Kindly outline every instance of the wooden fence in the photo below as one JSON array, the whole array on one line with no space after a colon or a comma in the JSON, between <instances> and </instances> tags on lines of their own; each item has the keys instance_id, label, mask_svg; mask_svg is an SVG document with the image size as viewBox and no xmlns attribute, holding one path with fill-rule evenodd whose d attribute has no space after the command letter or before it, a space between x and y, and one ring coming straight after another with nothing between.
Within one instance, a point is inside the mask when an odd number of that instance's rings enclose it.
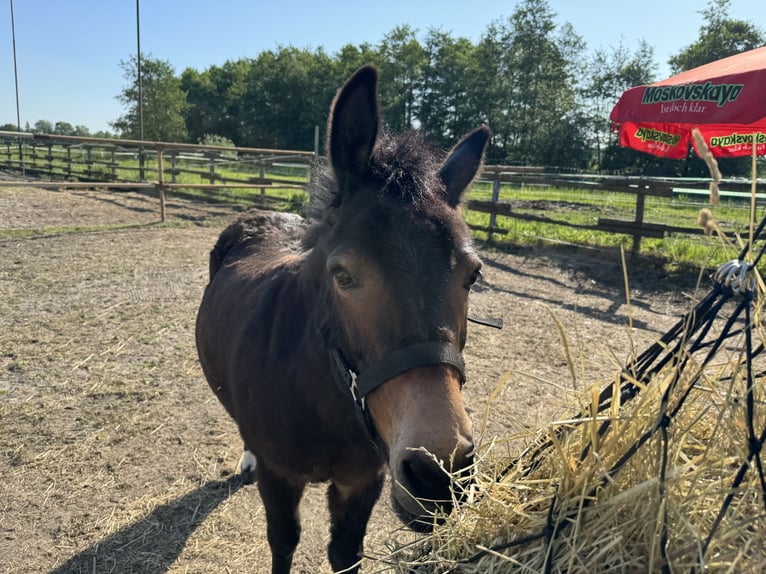
<instances>
[{"instance_id":1,"label":"wooden fence","mask_svg":"<svg viewBox=\"0 0 766 574\"><path fill-rule=\"evenodd\" d=\"M161 221L166 219L166 192L183 188L209 191L254 188L260 190L259 200L265 204L279 199L266 193L273 189L305 189L316 157L313 152L231 147L61 136L46 134L31 134L0 131L0 168L52 179L48 182L2 181L3 186L38 185L61 186L64 179L67 187L152 188L159 192ZM509 230L498 223L500 217L632 236L632 249L639 252L642 238L660 238L672 234L702 234L702 228L645 222L646 202L649 197L671 198L681 187L685 193L701 193L709 187L707 180L688 180L547 173L541 168L512 166L486 166L480 180L491 183L491 199L469 199L466 206L467 210L489 214L488 225L470 225L474 229L486 232L490 240L494 234L506 234ZM507 189L535 187L545 189L555 188L612 192L633 196L635 201L632 220L598 217L594 223L577 223L516 209ZM751 194L751 183L746 181L727 181L722 185L732 194ZM270 175L280 166L302 173L302 177Z\"/></svg>"},{"instance_id":2,"label":"wooden fence","mask_svg":"<svg viewBox=\"0 0 766 574\"><path fill-rule=\"evenodd\" d=\"M21 185L49 185L55 181L60 186L64 180L68 187L153 188L159 192L161 221L166 221L166 192L176 189L195 189L209 191L227 189L258 189L264 203L272 199L265 192L269 188L305 190L315 156L313 152L173 143L22 133L0 131L0 168L36 177L49 178L51 182L0 182L2 186ZM272 176L276 166L299 172L300 176Z\"/></svg>"},{"instance_id":3,"label":"wooden fence","mask_svg":"<svg viewBox=\"0 0 766 574\"><path fill-rule=\"evenodd\" d=\"M492 183L492 200L468 200L466 208L470 210L489 214L489 225L470 225L474 229L486 232L489 238L494 234L507 234L509 229L498 226L497 217L502 216L512 219L632 236L632 251L639 252L642 238L660 238L673 234L702 235L705 231L702 227L678 226L645 222L646 202L648 197L672 198L680 193L693 194L708 194L709 180L697 179L626 177L572 174L554 174L545 172L543 168L502 166L486 166L481 178ZM556 188L574 190L613 192L635 196L634 218L630 220L599 217L595 223L575 223L542 215L521 212L513 208L512 202L501 200L501 189L503 185L521 187L537 187L541 189ZM724 180L720 185L727 190L725 194L731 197L749 197L752 191L751 182L742 180Z\"/></svg>"}]
</instances>

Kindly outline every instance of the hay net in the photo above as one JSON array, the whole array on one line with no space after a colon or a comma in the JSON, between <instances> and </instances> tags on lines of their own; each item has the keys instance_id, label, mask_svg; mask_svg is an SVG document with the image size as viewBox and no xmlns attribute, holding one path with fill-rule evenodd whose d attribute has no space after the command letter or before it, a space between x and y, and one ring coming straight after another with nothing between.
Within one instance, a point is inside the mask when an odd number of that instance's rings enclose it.
<instances>
[{"instance_id":1,"label":"hay net","mask_svg":"<svg viewBox=\"0 0 766 574\"><path fill-rule=\"evenodd\" d=\"M509 463L485 458L477 467L477 481L470 489L469 503L461 505L427 538L415 545L395 550L384 562L398 572L446 573L509 572L766 572L766 482L761 454L766 437L764 330L761 321L765 287L756 269L766 245L753 255L746 247L738 258L722 265L713 276L713 287L703 299L655 343L626 365L609 386L595 390L578 415L553 424L539 433L531 446ZM759 238L766 227L765 218L750 237Z\"/></svg>"}]
</instances>

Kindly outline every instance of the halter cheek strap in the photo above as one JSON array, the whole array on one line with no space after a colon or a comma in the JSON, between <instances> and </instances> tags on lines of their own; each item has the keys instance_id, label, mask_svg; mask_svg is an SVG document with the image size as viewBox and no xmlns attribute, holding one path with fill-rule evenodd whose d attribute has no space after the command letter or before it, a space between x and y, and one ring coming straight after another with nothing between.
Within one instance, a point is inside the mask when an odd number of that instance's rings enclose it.
<instances>
[{"instance_id":1,"label":"halter cheek strap","mask_svg":"<svg viewBox=\"0 0 766 574\"><path fill-rule=\"evenodd\" d=\"M387 355L358 376L357 385L360 395L364 397L379 387L384 383L408 370L420 367L444 364L455 367L459 374L461 384L465 383L465 368L462 356L452 345L440 343L420 343L393 352Z\"/></svg>"},{"instance_id":2,"label":"halter cheek strap","mask_svg":"<svg viewBox=\"0 0 766 574\"><path fill-rule=\"evenodd\" d=\"M366 396L389 380L411 369L427 366L440 365L448 365L454 367L458 372L461 385L465 383L465 367L461 353L450 344L430 342L415 344L393 352L385 356L379 361L360 374L352 367L340 349L334 349L332 353L334 361L345 384L349 389L355 402L361 410L371 435L375 436L375 430L366 407Z\"/></svg>"}]
</instances>

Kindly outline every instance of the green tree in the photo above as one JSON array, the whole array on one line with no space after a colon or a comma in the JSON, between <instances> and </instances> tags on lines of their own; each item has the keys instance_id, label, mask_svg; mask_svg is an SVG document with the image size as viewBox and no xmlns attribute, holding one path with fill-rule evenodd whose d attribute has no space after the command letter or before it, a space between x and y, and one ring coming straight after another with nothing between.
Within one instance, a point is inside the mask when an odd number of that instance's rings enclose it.
<instances>
[{"instance_id":1,"label":"green tree","mask_svg":"<svg viewBox=\"0 0 766 574\"><path fill-rule=\"evenodd\" d=\"M414 124L421 75L426 61L425 51L417 39L415 30L408 25L403 25L395 28L385 35L378 48L381 72L380 96L381 112L384 122L395 131L411 128Z\"/></svg>"},{"instance_id":2,"label":"green tree","mask_svg":"<svg viewBox=\"0 0 766 574\"><path fill-rule=\"evenodd\" d=\"M346 44L334 55L333 60L335 67L335 73L331 78L327 78L328 81L335 81L338 86L359 68L367 64L375 64L379 66L382 59L380 54L368 43L363 43L358 46L351 44Z\"/></svg>"},{"instance_id":3,"label":"green tree","mask_svg":"<svg viewBox=\"0 0 766 574\"><path fill-rule=\"evenodd\" d=\"M249 70L243 104L247 112L243 128L247 145L261 147L307 150L313 149L315 126L324 126L331 101L338 86L333 59L327 53L320 49L313 52L292 47L281 47L276 51L267 51L260 54Z\"/></svg>"},{"instance_id":4,"label":"green tree","mask_svg":"<svg viewBox=\"0 0 766 574\"><path fill-rule=\"evenodd\" d=\"M76 134L74 126L73 127L71 123L59 121L60 122L56 122L52 133L59 135L69 136L73 136Z\"/></svg>"},{"instance_id":5,"label":"green tree","mask_svg":"<svg viewBox=\"0 0 766 574\"><path fill-rule=\"evenodd\" d=\"M584 43L569 25L563 26L557 35L554 17L547 0L526 0L520 2L510 18L490 23L477 48L477 60L480 73L473 87L476 93L474 100L495 133L489 152L490 161L549 166L581 167L587 164L588 152L583 121L577 97L578 65L585 48Z\"/></svg>"},{"instance_id":6,"label":"green tree","mask_svg":"<svg viewBox=\"0 0 766 574\"><path fill-rule=\"evenodd\" d=\"M185 95L181 88L181 81L175 74L174 68L169 62L153 58L150 54L142 57L141 64L143 123L143 135L145 140L156 141L179 142L187 141L187 133L183 115L187 105ZM134 55L129 60L120 62L126 83L117 99L127 108L125 114L110 124L123 138L139 139L141 135L139 111L139 92L137 68L137 59Z\"/></svg>"},{"instance_id":7,"label":"green tree","mask_svg":"<svg viewBox=\"0 0 766 574\"><path fill-rule=\"evenodd\" d=\"M729 9L731 0L709 0L707 8L701 12L704 22L700 28L697 41L684 48L677 54L671 57L668 62L673 74L679 73L723 58L756 48L766 44L766 37L763 31L751 22L729 18Z\"/></svg>"},{"instance_id":8,"label":"green tree","mask_svg":"<svg viewBox=\"0 0 766 574\"><path fill-rule=\"evenodd\" d=\"M226 138L240 145L244 142L243 126L247 123L247 112L242 105L247 84L247 77L252 64L247 58L235 61L228 61L222 66L213 66L201 73L191 68L184 70L181 76L181 87L186 96L187 106L183 114L190 141L198 141L207 134L216 134Z\"/></svg>"},{"instance_id":9,"label":"green tree","mask_svg":"<svg viewBox=\"0 0 766 574\"><path fill-rule=\"evenodd\" d=\"M32 133L43 133L48 134L53 133L54 128L53 123L47 120L39 120L35 122L35 123L32 129ZM29 129L27 126L27 132Z\"/></svg>"},{"instance_id":10,"label":"green tree","mask_svg":"<svg viewBox=\"0 0 766 574\"><path fill-rule=\"evenodd\" d=\"M416 111L417 119L428 138L443 148L447 148L465 133L484 122L471 100L471 87L478 77L478 70L474 45L466 38L454 38L448 33L432 28L426 36L423 46L426 57L420 80L418 107Z\"/></svg>"},{"instance_id":11,"label":"green tree","mask_svg":"<svg viewBox=\"0 0 766 574\"><path fill-rule=\"evenodd\" d=\"M609 116L614 106L624 91L634 86L647 84L654 81L656 68L653 49L643 38L633 53L621 43L615 47L596 50L588 61L583 86L583 113L587 123L589 145L593 151L592 166L598 169L617 169L623 166L612 165L608 167L603 165L604 155L607 148L619 147L617 135L612 132ZM610 148L609 156L613 162L620 157L630 165L638 157L647 155L634 153L629 157Z\"/></svg>"}]
</instances>

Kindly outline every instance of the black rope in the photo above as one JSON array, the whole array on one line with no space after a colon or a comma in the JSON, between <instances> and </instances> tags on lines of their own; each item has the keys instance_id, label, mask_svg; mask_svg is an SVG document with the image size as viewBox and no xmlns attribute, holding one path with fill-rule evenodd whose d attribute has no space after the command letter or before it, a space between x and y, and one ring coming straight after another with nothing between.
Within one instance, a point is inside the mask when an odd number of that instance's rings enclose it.
<instances>
[{"instance_id":1,"label":"black rope","mask_svg":"<svg viewBox=\"0 0 766 574\"><path fill-rule=\"evenodd\" d=\"M766 481L764 474L763 465L761 459L761 446L757 443L754 420L755 416L754 400L755 384L755 380L753 376L752 361L752 343L751 320L750 305L746 306L746 323L748 328L746 329L747 369L747 385L746 404L747 414L749 454L753 456L755 461L760 481L762 494L765 508L766 510ZM753 296L748 292L744 298L750 300Z\"/></svg>"},{"instance_id":2,"label":"black rope","mask_svg":"<svg viewBox=\"0 0 766 574\"><path fill-rule=\"evenodd\" d=\"M752 447L746 460L741 465L725 499L720 510L702 547L702 551L700 555L700 566L702 570L706 570L702 562L714 535L717 530L730 505L737 493L738 489L751 465L752 458L756 455ZM766 440L766 425L763 430L755 445L757 451L761 451Z\"/></svg>"},{"instance_id":3,"label":"black rope","mask_svg":"<svg viewBox=\"0 0 766 574\"><path fill-rule=\"evenodd\" d=\"M660 554L663 561L663 574L670 574L670 562L667 553L667 549L669 544L668 523L668 506L666 498L666 472L668 461L668 428L670 424L670 418L664 415L660 426L661 428L661 461L658 494L661 501L662 511L662 517L660 539Z\"/></svg>"}]
</instances>

